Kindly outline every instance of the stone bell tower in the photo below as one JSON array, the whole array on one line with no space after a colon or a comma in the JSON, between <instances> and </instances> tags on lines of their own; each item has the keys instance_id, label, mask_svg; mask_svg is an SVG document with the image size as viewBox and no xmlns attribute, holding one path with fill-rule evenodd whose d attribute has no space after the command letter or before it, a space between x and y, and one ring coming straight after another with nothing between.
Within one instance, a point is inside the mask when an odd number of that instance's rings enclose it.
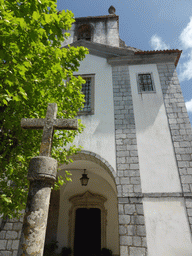
<instances>
[{"instance_id":1,"label":"stone bell tower","mask_svg":"<svg viewBox=\"0 0 192 256\"><path fill-rule=\"evenodd\" d=\"M95 43L97 43L110 46L118 47L120 46L119 31L119 18L120 17L115 14L115 9L112 5L108 11L109 11L109 15L101 16L91 16L79 18L74 19L77 21L72 25L72 27L70 33L71 34L69 38L64 42L63 46L66 45L73 43L79 40L86 40Z\"/></svg>"}]
</instances>

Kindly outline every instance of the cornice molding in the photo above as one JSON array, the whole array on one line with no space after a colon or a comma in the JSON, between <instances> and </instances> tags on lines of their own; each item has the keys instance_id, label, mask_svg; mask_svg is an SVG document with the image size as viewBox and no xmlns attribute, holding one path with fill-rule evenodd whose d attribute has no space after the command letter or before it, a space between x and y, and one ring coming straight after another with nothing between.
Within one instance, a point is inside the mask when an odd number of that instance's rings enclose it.
<instances>
[{"instance_id":1,"label":"cornice molding","mask_svg":"<svg viewBox=\"0 0 192 256\"><path fill-rule=\"evenodd\" d=\"M174 52L170 53L163 53L145 54L139 54L135 53L134 56L123 56L108 58L108 63L113 66L124 65L137 65L148 64L167 63L174 63L175 65L176 66L178 62L178 55L180 58L180 53Z\"/></svg>"}]
</instances>

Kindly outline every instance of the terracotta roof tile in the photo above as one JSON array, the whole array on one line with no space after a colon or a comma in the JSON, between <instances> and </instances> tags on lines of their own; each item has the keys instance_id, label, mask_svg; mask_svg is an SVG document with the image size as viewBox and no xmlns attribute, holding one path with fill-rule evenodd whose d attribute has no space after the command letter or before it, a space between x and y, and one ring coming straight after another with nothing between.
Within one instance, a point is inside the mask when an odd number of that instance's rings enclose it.
<instances>
[{"instance_id":1,"label":"terracotta roof tile","mask_svg":"<svg viewBox=\"0 0 192 256\"><path fill-rule=\"evenodd\" d=\"M153 54L158 53L156 54L163 53L177 53L175 52L180 53L182 53L182 51L177 49L171 49L169 50L159 50L145 51L138 51L134 54Z\"/></svg>"}]
</instances>

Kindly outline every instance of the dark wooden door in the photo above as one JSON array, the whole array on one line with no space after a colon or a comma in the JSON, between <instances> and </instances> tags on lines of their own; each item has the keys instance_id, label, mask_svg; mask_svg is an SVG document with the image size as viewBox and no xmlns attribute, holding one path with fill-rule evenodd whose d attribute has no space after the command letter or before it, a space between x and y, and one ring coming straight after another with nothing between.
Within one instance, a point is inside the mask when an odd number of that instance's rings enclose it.
<instances>
[{"instance_id":1,"label":"dark wooden door","mask_svg":"<svg viewBox=\"0 0 192 256\"><path fill-rule=\"evenodd\" d=\"M84 208L80 208L76 210L75 230L74 251L74 255L77 256L90 256L94 254L96 255L100 252L101 248L101 210L97 208L90 208L88 209Z\"/></svg>"}]
</instances>

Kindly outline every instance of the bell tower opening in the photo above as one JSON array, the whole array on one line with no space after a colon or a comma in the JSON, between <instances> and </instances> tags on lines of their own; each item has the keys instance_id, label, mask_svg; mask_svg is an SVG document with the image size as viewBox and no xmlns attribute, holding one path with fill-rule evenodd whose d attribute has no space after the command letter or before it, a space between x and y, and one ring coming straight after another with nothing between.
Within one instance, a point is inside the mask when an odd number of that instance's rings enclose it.
<instances>
[{"instance_id":1,"label":"bell tower opening","mask_svg":"<svg viewBox=\"0 0 192 256\"><path fill-rule=\"evenodd\" d=\"M84 40L91 41L91 27L89 25L85 24L83 25L81 25L78 29L78 33L77 40L82 40L80 39Z\"/></svg>"}]
</instances>

